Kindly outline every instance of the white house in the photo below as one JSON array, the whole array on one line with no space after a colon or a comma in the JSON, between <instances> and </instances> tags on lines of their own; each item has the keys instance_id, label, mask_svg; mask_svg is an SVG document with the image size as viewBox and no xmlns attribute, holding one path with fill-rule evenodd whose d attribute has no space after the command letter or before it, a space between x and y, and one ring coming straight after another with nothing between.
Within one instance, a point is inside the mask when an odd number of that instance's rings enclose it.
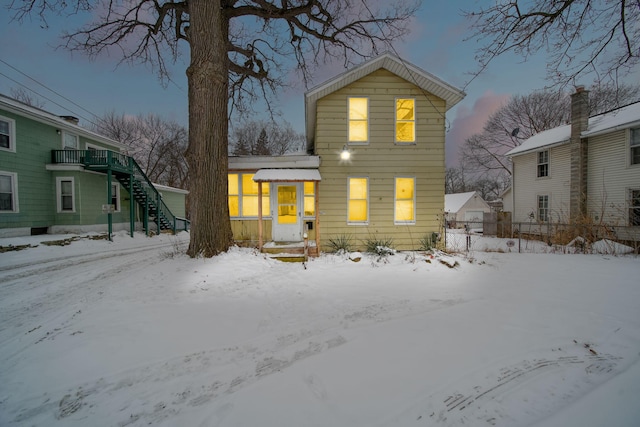
<instances>
[{"instance_id":1,"label":"white house","mask_svg":"<svg viewBox=\"0 0 640 427\"><path fill-rule=\"evenodd\" d=\"M482 228L483 219L485 214L491 212L491 206L482 198L477 191L463 193L449 194L445 194L445 220L450 228L460 228L467 224L471 228Z\"/></svg>"},{"instance_id":2,"label":"white house","mask_svg":"<svg viewBox=\"0 0 640 427\"><path fill-rule=\"evenodd\" d=\"M504 203L511 208L514 222L559 223L573 222L588 218L594 221L620 227L625 233L640 234L640 102L588 118L588 92L579 86L571 101L571 124L557 127L540 133L526 140L523 144L507 153L513 162L512 188L504 197L511 199Z\"/></svg>"}]
</instances>

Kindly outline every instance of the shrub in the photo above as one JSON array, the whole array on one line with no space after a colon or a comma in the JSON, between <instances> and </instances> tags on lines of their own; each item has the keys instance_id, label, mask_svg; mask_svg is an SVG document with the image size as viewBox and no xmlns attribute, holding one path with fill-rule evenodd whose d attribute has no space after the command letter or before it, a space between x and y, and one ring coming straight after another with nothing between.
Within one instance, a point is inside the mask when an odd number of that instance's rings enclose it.
<instances>
[{"instance_id":1,"label":"shrub","mask_svg":"<svg viewBox=\"0 0 640 427\"><path fill-rule=\"evenodd\" d=\"M390 237L379 238L375 237L370 237L364 241L365 246L367 252L379 255L380 256L393 255L396 251L394 247L393 239Z\"/></svg>"},{"instance_id":2,"label":"shrub","mask_svg":"<svg viewBox=\"0 0 640 427\"><path fill-rule=\"evenodd\" d=\"M328 244L332 252L339 253L344 253L351 252L353 249L352 236L348 234L343 234L330 238Z\"/></svg>"}]
</instances>

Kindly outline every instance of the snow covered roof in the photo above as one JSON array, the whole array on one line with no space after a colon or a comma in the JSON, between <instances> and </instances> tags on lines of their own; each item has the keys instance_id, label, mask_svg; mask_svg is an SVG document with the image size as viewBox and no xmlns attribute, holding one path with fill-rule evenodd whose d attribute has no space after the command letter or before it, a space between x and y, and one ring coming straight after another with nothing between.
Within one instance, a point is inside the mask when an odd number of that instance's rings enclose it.
<instances>
[{"instance_id":1,"label":"snow covered roof","mask_svg":"<svg viewBox=\"0 0 640 427\"><path fill-rule=\"evenodd\" d=\"M321 177L319 171L316 169L260 169L254 175L253 180L257 182L280 182L303 181L320 181Z\"/></svg>"},{"instance_id":2,"label":"snow covered roof","mask_svg":"<svg viewBox=\"0 0 640 427\"><path fill-rule=\"evenodd\" d=\"M446 101L445 110L449 110L467 95L461 90L449 84L437 77L389 52L386 52L342 73L311 89L305 95L306 133L307 141L312 141L316 123L316 104L319 99L348 85L380 69L385 69L410 82L422 89Z\"/></svg>"},{"instance_id":3,"label":"snow covered roof","mask_svg":"<svg viewBox=\"0 0 640 427\"><path fill-rule=\"evenodd\" d=\"M471 192L448 194L445 195L445 212L458 212L466 202L476 195L476 190Z\"/></svg>"},{"instance_id":4,"label":"snow covered roof","mask_svg":"<svg viewBox=\"0 0 640 427\"><path fill-rule=\"evenodd\" d=\"M291 155L273 156L229 156L228 163L229 170L252 170L272 168L318 168L320 164L320 157L316 156L296 154Z\"/></svg>"},{"instance_id":5,"label":"snow covered roof","mask_svg":"<svg viewBox=\"0 0 640 427\"><path fill-rule=\"evenodd\" d=\"M122 149L127 148L124 144L100 134L86 129L67 120L62 117L32 106L23 103L7 96L0 94L0 108L15 114L26 117L41 123L56 127L62 130L66 130L85 137L102 143L108 145Z\"/></svg>"},{"instance_id":6,"label":"snow covered roof","mask_svg":"<svg viewBox=\"0 0 640 427\"><path fill-rule=\"evenodd\" d=\"M588 121L588 129L581 134L582 137L596 136L605 133L611 132L636 126L640 126L640 102L639 102L614 110L610 112L590 117ZM564 125L545 131L539 133L528 139L519 146L506 153L507 156L512 156L553 146L568 143L571 135L571 125Z\"/></svg>"}]
</instances>

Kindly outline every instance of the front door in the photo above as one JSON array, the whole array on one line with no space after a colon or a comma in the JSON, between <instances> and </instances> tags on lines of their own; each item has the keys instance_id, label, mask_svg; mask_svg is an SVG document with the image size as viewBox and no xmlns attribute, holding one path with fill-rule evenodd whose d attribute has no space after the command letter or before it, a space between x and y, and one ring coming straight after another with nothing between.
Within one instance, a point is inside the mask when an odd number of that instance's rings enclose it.
<instances>
[{"instance_id":1,"label":"front door","mask_svg":"<svg viewBox=\"0 0 640 427\"><path fill-rule=\"evenodd\" d=\"M275 183L275 191L272 192L272 206L274 207L272 227L272 237L275 242L294 242L302 240L301 200L300 193L302 187L300 183Z\"/></svg>"}]
</instances>

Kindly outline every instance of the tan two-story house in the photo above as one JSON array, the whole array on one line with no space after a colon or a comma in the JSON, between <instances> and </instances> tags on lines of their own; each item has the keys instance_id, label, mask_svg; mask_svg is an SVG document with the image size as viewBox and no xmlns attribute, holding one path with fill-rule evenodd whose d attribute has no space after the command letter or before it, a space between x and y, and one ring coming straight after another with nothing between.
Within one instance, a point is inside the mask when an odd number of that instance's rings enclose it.
<instances>
[{"instance_id":1,"label":"tan two-story house","mask_svg":"<svg viewBox=\"0 0 640 427\"><path fill-rule=\"evenodd\" d=\"M306 235L316 248L327 249L329 240L348 236L357 248L363 248L366 239L391 239L398 250L419 249L419 239L442 231L444 225L445 113L465 96L463 92L421 69L389 53L384 53L308 91L305 95L307 153L281 157L231 157L229 164L229 203L235 240L257 242L259 246L273 242L294 242L303 240Z\"/></svg>"}]
</instances>

